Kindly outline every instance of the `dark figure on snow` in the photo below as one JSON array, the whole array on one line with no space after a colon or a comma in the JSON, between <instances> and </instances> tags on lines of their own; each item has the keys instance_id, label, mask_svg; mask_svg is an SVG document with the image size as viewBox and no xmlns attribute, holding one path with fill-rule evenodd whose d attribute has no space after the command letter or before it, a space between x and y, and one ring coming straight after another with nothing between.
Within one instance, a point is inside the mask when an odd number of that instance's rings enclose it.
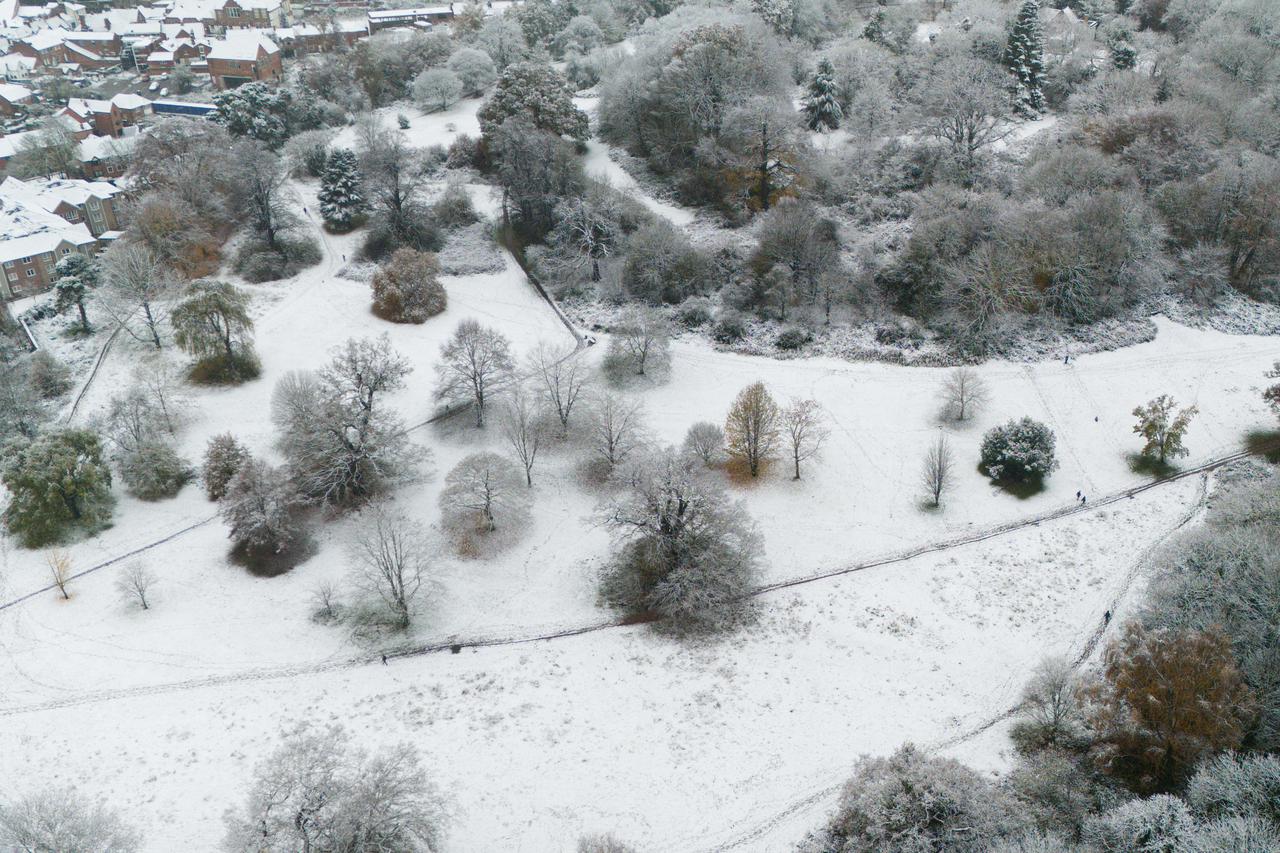
<instances>
[{"instance_id":1,"label":"dark figure on snow","mask_svg":"<svg viewBox=\"0 0 1280 853\"><path fill-rule=\"evenodd\" d=\"M1081 499L1082 495L1081 491L1079 489L1076 493L1076 499L1079 501Z\"/></svg>"},{"instance_id":2,"label":"dark figure on snow","mask_svg":"<svg viewBox=\"0 0 1280 853\"><path fill-rule=\"evenodd\" d=\"M385 653L381 655L381 659L382 663L384 666L388 665L388 659L386 654Z\"/></svg>"},{"instance_id":3,"label":"dark figure on snow","mask_svg":"<svg viewBox=\"0 0 1280 853\"><path fill-rule=\"evenodd\" d=\"M1082 505L1087 504L1087 495L1082 495L1081 497L1081 501Z\"/></svg>"},{"instance_id":4,"label":"dark figure on snow","mask_svg":"<svg viewBox=\"0 0 1280 853\"><path fill-rule=\"evenodd\" d=\"M1111 620L1111 611L1107 610L1104 615L1104 626L1109 624Z\"/></svg>"}]
</instances>

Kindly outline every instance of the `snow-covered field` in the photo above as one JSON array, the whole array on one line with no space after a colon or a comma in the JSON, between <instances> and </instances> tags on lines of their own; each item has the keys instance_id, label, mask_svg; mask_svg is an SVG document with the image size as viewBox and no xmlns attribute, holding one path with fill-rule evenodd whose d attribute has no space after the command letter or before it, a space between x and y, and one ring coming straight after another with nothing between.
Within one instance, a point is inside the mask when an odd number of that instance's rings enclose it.
<instances>
[{"instance_id":1,"label":"snow-covered field","mask_svg":"<svg viewBox=\"0 0 1280 853\"><path fill-rule=\"evenodd\" d=\"M316 584L346 577L351 519L323 520L317 555L285 576L261 579L227 563L225 530L215 518L143 553L160 579L153 610L139 613L120 604L112 588L118 565L74 581L69 602L49 591L0 612L0 779L62 781L110 802L146 831L148 851L214 850L225 808L239 802L253 766L296 721L341 722L365 745L411 740L450 802L449 851L568 851L581 833L611 831L649 851L783 850L821 820L835 786L861 752L886 753L905 739L936 746L1009 707L1034 662L1046 652L1080 651L1109 608L1123 616L1130 569L1199 505L1205 484L1193 476L1118 502L919 558L763 595L757 625L720 641L679 642L640 626L611 628L576 637L398 658L384 668L375 649L311 619ZM796 482L781 462L758 483L728 486L758 522L766 544L767 581L803 576L1072 506L1077 489L1098 500L1144 481L1127 466L1132 408L1163 392L1202 409L1188 436L1192 465L1237 450L1245 431L1270 424L1258 394L1263 372L1280 351L1273 339L1195 330L1158 318L1159 335L1150 343L1060 363L983 365L993 401L974 422L956 431L937 421L939 370L821 359L782 361L717 352L696 341L676 342L670 381L625 391L642 399L654 439L676 444L695 420L721 421L738 389L760 378L778 395L817 398L830 417L831 440ZM471 316L508 334L518 354L545 340L572 349L573 338L510 262L501 273L448 278L449 310L421 326L389 325L370 314L367 285L335 276L356 237L324 237L325 261L290 281L253 287L262 379L236 389L195 391L180 451L196 460L210 435L231 430L257 453L272 457L269 393L286 371L321 366L327 350L349 337L386 333L416 368L392 404L409 425L428 419L437 349L459 320ZM603 620L593 581L608 539L590 520L600 493L579 482L574 450L559 450L535 468L535 513L515 544L493 560L461 560L440 546L438 588L409 641L525 636ZM1057 434L1060 468L1040 494L1022 501L992 487L974 468L983 429L1022 414L1047 422ZM78 569L100 563L211 518L214 507L191 485L172 501L146 505L121 494L113 528L67 549ZM432 455L420 480L396 491L396 503L429 525L437 521L442 474L478 447L502 448L495 432L478 433L462 420L417 427L412 435ZM957 453L959 481L940 512L922 511L918 472L925 447L945 427ZM146 351L126 341L114 348L76 418L88 417L119 388ZM0 552L4 603L48 584L43 552ZM999 728L953 747L979 766L998 768L1003 741ZM450 118L411 116L413 138L436 139L450 120L464 133L475 103ZM587 165L622 182L603 146L594 146Z\"/></svg>"}]
</instances>

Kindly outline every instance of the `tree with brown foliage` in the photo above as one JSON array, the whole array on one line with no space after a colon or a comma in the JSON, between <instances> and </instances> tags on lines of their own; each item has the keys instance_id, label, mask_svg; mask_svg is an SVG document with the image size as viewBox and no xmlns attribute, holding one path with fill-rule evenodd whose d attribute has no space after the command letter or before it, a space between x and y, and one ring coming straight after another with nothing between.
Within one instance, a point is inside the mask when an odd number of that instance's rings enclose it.
<instances>
[{"instance_id":1,"label":"tree with brown foliage","mask_svg":"<svg viewBox=\"0 0 1280 853\"><path fill-rule=\"evenodd\" d=\"M752 477L757 477L763 464L773 456L780 440L782 415L778 406L762 382L756 382L743 389L736 399L727 417L725 429L726 447L731 458L745 463Z\"/></svg>"},{"instance_id":2,"label":"tree with brown foliage","mask_svg":"<svg viewBox=\"0 0 1280 853\"><path fill-rule=\"evenodd\" d=\"M1252 693L1242 680L1227 637L1216 629L1205 631L1165 629L1148 630L1133 622L1105 652L1100 677L1084 691L1091 702L1091 724L1096 733L1095 757L1101 769L1143 794L1172 791L1203 758L1239 746L1255 707Z\"/></svg>"},{"instance_id":3,"label":"tree with brown foliage","mask_svg":"<svg viewBox=\"0 0 1280 853\"><path fill-rule=\"evenodd\" d=\"M371 282L374 314L396 323L421 323L445 310L447 303L446 292L439 281L440 267L435 254L402 247L395 251L388 263L376 271Z\"/></svg>"}]
</instances>

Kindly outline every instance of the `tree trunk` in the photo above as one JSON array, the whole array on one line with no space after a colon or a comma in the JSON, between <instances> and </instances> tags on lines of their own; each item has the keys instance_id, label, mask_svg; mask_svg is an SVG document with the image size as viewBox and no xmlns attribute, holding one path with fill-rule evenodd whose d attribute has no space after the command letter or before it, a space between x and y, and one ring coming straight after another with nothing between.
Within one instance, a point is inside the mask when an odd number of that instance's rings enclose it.
<instances>
[{"instance_id":1,"label":"tree trunk","mask_svg":"<svg viewBox=\"0 0 1280 853\"><path fill-rule=\"evenodd\" d=\"M601 280L599 263L599 259L593 255L592 260L592 282L598 282Z\"/></svg>"},{"instance_id":2,"label":"tree trunk","mask_svg":"<svg viewBox=\"0 0 1280 853\"><path fill-rule=\"evenodd\" d=\"M83 299L77 301L77 305L81 322L82 329L85 334L91 333L91 328L87 316L83 300Z\"/></svg>"},{"instance_id":3,"label":"tree trunk","mask_svg":"<svg viewBox=\"0 0 1280 853\"><path fill-rule=\"evenodd\" d=\"M143 301L142 305L148 327L151 333L154 344L157 350L161 349L162 345L158 333L157 326L150 307L149 301Z\"/></svg>"},{"instance_id":4,"label":"tree trunk","mask_svg":"<svg viewBox=\"0 0 1280 853\"><path fill-rule=\"evenodd\" d=\"M793 454L794 462L794 480L801 480L800 465L800 459L799 452L797 451Z\"/></svg>"}]
</instances>

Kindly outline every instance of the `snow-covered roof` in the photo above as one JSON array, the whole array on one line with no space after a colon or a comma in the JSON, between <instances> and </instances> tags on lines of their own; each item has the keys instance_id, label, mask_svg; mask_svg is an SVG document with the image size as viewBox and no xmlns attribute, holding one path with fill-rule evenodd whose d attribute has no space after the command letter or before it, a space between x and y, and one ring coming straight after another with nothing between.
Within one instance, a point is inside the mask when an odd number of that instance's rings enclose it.
<instances>
[{"instance_id":1,"label":"snow-covered roof","mask_svg":"<svg viewBox=\"0 0 1280 853\"><path fill-rule=\"evenodd\" d=\"M7 195L4 189L10 178L0 185L0 245L0 261L8 261L52 251L65 241L77 246L91 245L96 241L83 223L69 223L58 216L22 200Z\"/></svg>"},{"instance_id":2,"label":"snow-covered roof","mask_svg":"<svg viewBox=\"0 0 1280 853\"><path fill-rule=\"evenodd\" d=\"M41 30L22 40L26 44L38 51L44 51L63 44L66 31L60 30L47 29Z\"/></svg>"},{"instance_id":3,"label":"snow-covered roof","mask_svg":"<svg viewBox=\"0 0 1280 853\"><path fill-rule=\"evenodd\" d=\"M116 32L97 31L68 31L64 33L64 39L69 42L74 41L95 42L93 43L113 41L118 35Z\"/></svg>"},{"instance_id":4,"label":"snow-covered roof","mask_svg":"<svg viewBox=\"0 0 1280 853\"><path fill-rule=\"evenodd\" d=\"M35 58L19 54L11 53L0 56L0 73L13 73L19 71L23 71L28 72L34 68L36 62Z\"/></svg>"},{"instance_id":5,"label":"snow-covered roof","mask_svg":"<svg viewBox=\"0 0 1280 853\"><path fill-rule=\"evenodd\" d=\"M95 113L109 113L111 109L111 101L95 99L69 98L67 104L67 108L78 115L86 117Z\"/></svg>"},{"instance_id":6,"label":"snow-covered roof","mask_svg":"<svg viewBox=\"0 0 1280 853\"><path fill-rule=\"evenodd\" d=\"M242 8L272 10L280 8L282 4L281 0L232 0L236 5Z\"/></svg>"},{"instance_id":7,"label":"snow-covered roof","mask_svg":"<svg viewBox=\"0 0 1280 853\"><path fill-rule=\"evenodd\" d=\"M153 63L170 62L174 61L174 52L170 51L156 50L147 55L147 61Z\"/></svg>"},{"instance_id":8,"label":"snow-covered roof","mask_svg":"<svg viewBox=\"0 0 1280 853\"><path fill-rule=\"evenodd\" d=\"M6 83L0 83L0 97L11 103L17 103L33 97L32 91L22 86Z\"/></svg>"},{"instance_id":9,"label":"snow-covered roof","mask_svg":"<svg viewBox=\"0 0 1280 853\"><path fill-rule=\"evenodd\" d=\"M20 201L51 213L63 202L76 206L82 205L91 198L107 201L120 193L118 188L108 182L65 178L35 178L24 180L8 177L0 185L0 197Z\"/></svg>"},{"instance_id":10,"label":"snow-covered roof","mask_svg":"<svg viewBox=\"0 0 1280 853\"><path fill-rule=\"evenodd\" d=\"M246 30L233 33L229 32L224 39L213 41L207 59L213 59L247 61L257 59L259 46L271 54L279 51L278 46L264 33L257 30Z\"/></svg>"},{"instance_id":11,"label":"snow-covered roof","mask_svg":"<svg viewBox=\"0 0 1280 853\"><path fill-rule=\"evenodd\" d=\"M0 0L0 21L9 21L17 18L19 5L18 0Z\"/></svg>"},{"instance_id":12,"label":"snow-covered roof","mask_svg":"<svg viewBox=\"0 0 1280 853\"><path fill-rule=\"evenodd\" d=\"M126 155L131 151L141 134L117 138L94 135L89 136L79 142L79 158L81 162L88 162L98 159L109 159Z\"/></svg>"},{"instance_id":13,"label":"snow-covered roof","mask_svg":"<svg viewBox=\"0 0 1280 853\"><path fill-rule=\"evenodd\" d=\"M371 20L382 20L387 19L394 20L407 17L428 16L446 16L452 14L452 8L448 5L411 8L369 11L367 16Z\"/></svg>"},{"instance_id":14,"label":"snow-covered roof","mask_svg":"<svg viewBox=\"0 0 1280 853\"><path fill-rule=\"evenodd\" d=\"M76 57L92 61L99 62L104 61L104 57L97 53L79 45L72 43L65 43L65 47L69 53Z\"/></svg>"},{"instance_id":15,"label":"snow-covered roof","mask_svg":"<svg viewBox=\"0 0 1280 853\"><path fill-rule=\"evenodd\" d=\"M134 110L149 107L152 102L148 99L136 94L126 92L117 94L111 99L111 103L121 109L126 110Z\"/></svg>"}]
</instances>

